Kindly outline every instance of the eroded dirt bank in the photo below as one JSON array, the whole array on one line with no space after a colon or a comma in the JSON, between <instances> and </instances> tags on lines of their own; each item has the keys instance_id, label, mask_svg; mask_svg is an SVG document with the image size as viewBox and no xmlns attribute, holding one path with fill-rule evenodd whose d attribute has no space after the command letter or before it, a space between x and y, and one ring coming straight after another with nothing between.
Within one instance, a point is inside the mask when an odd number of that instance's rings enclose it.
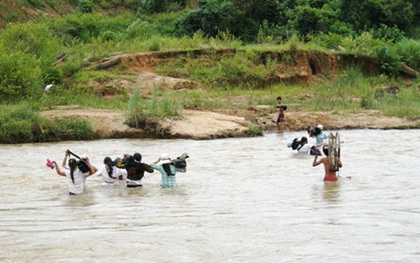
<instances>
[{"instance_id":1,"label":"eroded dirt bank","mask_svg":"<svg viewBox=\"0 0 420 263\"><path fill-rule=\"evenodd\" d=\"M160 123L167 131L164 137L171 138L206 139L249 136L246 133L250 125L257 124L262 125L265 131L276 131L275 121L276 113L270 113L263 117L257 117L257 115L250 112L242 112L237 115L233 115L220 112L192 110L184 110L182 118L176 119L166 119ZM295 131L304 130L310 125L323 124L326 130L339 129L395 129L416 128L420 127L420 121L409 121L399 118L382 116L379 112L373 111L354 114L340 114L329 112L288 112L286 116L286 131ZM91 124L98 138L148 138L152 137L161 138L162 134L150 134L138 129L130 128L125 122L125 111L74 108L72 109L59 109L42 112L42 115L51 118L61 118L65 117L78 118L88 120Z\"/></svg>"},{"instance_id":2,"label":"eroded dirt bank","mask_svg":"<svg viewBox=\"0 0 420 263\"><path fill-rule=\"evenodd\" d=\"M126 113L122 111L74 108L61 108L41 113L48 117L69 117L89 120L98 138L145 138L149 137L162 138L175 138L206 139L249 136L248 132L251 125L261 125L264 131L276 131L275 119L276 114L272 105L262 105L249 110L243 110L221 109L204 111L200 110L184 110L182 118L164 120L160 122L161 132L151 133L131 128L125 123ZM156 67L169 61L190 59L211 60L233 55L239 51L231 49L222 50L204 49L199 50L158 52L127 54L118 54L93 63L83 70L106 70L113 73L113 78L105 82L91 80L86 88L106 98L120 93L131 94L134 87L141 86L143 98L149 98L154 89L159 88L175 90L181 92L188 89L201 90L200 82L169 76L163 76L156 73ZM363 72L376 75L380 73L378 61L373 58L348 55L330 54L314 51L286 51L284 52L265 52L259 53L259 61L265 61L269 58L277 60L277 67L274 73L268 78L260 79L258 83L264 86L272 85L276 83L298 83L307 85L337 74L344 70L347 65L358 65ZM420 128L420 121L408 121L404 119L384 116L378 111L366 111L358 114L329 112L299 112L287 111L285 129L289 131L305 130L309 125L323 124L326 129L364 129L368 128L379 129L389 129ZM419 74L405 67L401 72L401 76L413 78ZM248 81L242 79L234 81Z\"/></svg>"}]
</instances>

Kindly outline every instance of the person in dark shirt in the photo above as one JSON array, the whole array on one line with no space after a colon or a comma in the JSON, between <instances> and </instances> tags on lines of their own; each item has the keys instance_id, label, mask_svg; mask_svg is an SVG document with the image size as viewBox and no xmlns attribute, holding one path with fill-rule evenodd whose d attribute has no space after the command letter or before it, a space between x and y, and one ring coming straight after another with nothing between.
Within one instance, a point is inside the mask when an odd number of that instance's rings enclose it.
<instances>
[{"instance_id":1,"label":"person in dark shirt","mask_svg":"<svg viewBox=\"0 0 420 263\"><path fill-rule=\"evenodd\" d=\"M142 181L145 172L152 173L154 172L154 169L149 165L141 162L143 156L139 153L134 153L134 155L125 157L125 168L127 172L127 187L132 188L139 187L143 186Z\"/></svg>"}]
</instances>

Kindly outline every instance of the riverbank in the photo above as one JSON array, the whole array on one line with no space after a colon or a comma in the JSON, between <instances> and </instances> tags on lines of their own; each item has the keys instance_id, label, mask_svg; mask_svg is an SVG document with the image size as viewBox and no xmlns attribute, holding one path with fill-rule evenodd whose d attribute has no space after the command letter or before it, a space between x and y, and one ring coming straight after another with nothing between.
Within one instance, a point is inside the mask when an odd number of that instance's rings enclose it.
<instances>
[{"instance_id":1,"label":"riverbank","mask_svg":"<svg viewBox=\"0 0 420 263\"><path fill-rule=\"evenodd\" d=\"M159 122L165 134L151 134L139 129L131 128L125 123L126 115L125 111L80 108L76 107L59 108L41 113L46 118L73 118L86 120L90 122L98 139L117 138L181 138L202 140L220 138L249 136L248 129L253 125L261 125L265 132L277 132L275 121L276 113L271 111L269 106L262 106L248 110L235 111L229 110L208 111L185 109L181 118L168 118ZM310 125L322 124L326 130L349 129L411 129L420 127L420 121L410 121L400 118L383 116L379 111L367 111L359 113L315 112L296 112L288 111L286 117L285 132L304 130Z\"/></svg>"}]
</instances>

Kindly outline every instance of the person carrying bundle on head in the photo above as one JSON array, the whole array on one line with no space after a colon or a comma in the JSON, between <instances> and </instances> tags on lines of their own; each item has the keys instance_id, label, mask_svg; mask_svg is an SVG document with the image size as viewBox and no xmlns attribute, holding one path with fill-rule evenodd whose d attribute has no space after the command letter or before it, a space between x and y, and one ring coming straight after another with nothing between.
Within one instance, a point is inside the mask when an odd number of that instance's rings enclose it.
<instances>
[{"instance_id":1,"label":"person carrying bundle on head","mask_svg":"<svg viewBox=\"0 0 420 263\"><path fill-rule=\"evenodd\" d=\"M318 160L317 159L320 154L316 154L314 158L312 166L315 167L321 164L325 165L324 166L325 173L324 177L324 181L337 181L338 179L337 174L338 168L334 169L333 165L330 162L328 156L329 147L328 145L324 145L322 150L325 156ZM338 167L340 168L342 167L342 163L339 157L337 155L335 158Z\"/></svg>"},{"instance_id":2,"label":"person carrying bundle on head","mask_svg":"<svg viewBox=\"0 0 420 263\"><path fill-rule=\"evenodd\" d=\"M185 173L187 165L186 160L189 157L187 153L185 153L173 160L169 158L168 154L164 153L154 161L151 165L154 169L160 171L162 180L161 185L164 188L171 188L177 186L175 173L180 172Z\"/></svg>"}]
</instances>

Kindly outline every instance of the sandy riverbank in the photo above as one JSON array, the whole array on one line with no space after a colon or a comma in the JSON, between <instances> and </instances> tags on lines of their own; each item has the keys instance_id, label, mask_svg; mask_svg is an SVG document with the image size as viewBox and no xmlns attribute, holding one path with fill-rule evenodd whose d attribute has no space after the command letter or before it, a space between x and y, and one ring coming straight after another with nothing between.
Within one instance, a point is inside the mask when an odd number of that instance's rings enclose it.
<instances>
[{"instance_id":1,"label":"sandy riverbank","mask_svg":"<svg viewBox=\"0 0 420 263\"><path fill-rule=\"evenodd\" d=\"M262 126L265 131L276 131L276 127L275 123L276 113L274 112L243 111L239 112L223 112L192 110L184 110L182 118L172 119L166 119L160 123L165 130L165 137L170 138L207 139L247 136L246 132L251 125L257 124ZM420 127L420 121L410 121L400 118L383 116L378 111L368 111L361 113L357 113L309 112L287 112L286 119L285 132L292 131L305 130L308 125L323 124L326 130L339 129L399 129L416 128ZM73 108L63 108L42 112L42 115L51 118L63 118L67 117L84 119L89 121L98 138L139 138L158 137L138 129L130 128L125 122L125 111L93 109Z\"/></svg>"}]
</instances>

